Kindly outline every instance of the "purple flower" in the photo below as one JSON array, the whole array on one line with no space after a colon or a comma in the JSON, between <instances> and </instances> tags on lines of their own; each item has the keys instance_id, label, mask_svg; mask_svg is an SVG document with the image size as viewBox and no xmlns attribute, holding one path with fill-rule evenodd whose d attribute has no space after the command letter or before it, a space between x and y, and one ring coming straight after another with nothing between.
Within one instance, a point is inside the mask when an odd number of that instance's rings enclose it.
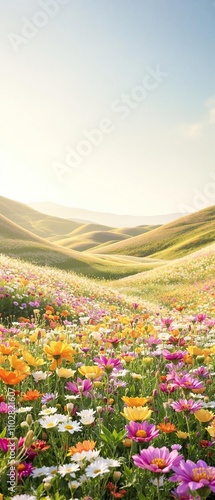
<instances>
[{"instance_id":1,"label":"purple flower","mask_svg":"<svg viewBox=\"0 0 215 500\"><path fill-rule=\"evenodd\" d=\"M198 381L198 379L192 378L189 374L186 374L181 376L177 375L176 374L173 380L173 386L175 387L189 390L204 389L204 386L202 382ZM167 381L168 379L168 374L167 376Z\"/></svg>"},{"instance_id":2,"label":"purple flower","mask_svg":"<svg viewBox=\"0 0 215 500\"><path fill-rule=\"evenodd\" d=\"M159 430L157 430L155 425L153 424L148 424L147 420L141 423L139 423L134 421L130 421L129 425L125 427L128 432L127 437L131 439L136 442L148 442L155 438L159 435Z\"/></svg>"},{"instance_id":3,"label":"purple flower","mask_svg":"<svg viewBox=\"0 0 215 500\"><path fill-rule=\"evenodd\" d=\"M9 440L6 438L0 438L0 449L4 451L5 452L9 451L8 450Z\"/></svg>"},{"instance_id":4,"label":"purple flower","mask_svg":"<svg viewBox=\"0 0 215 500\"><path fill-rule=\"evenodd\" d=\"M78 395L82 394L85 396L92 397L92 395L90 392L93 386L91 381L90 379L86 379L82 380L78 376L76 384L75 382L68 382L65 387L68 390L72 391L72 393Z\"/></svg>"},{"instance_id":5,"label":"purple flower","mask_svg":"<svg viewBox=\"0 0 215 500\"><path fill-rule=\"evenodd\" d=\"M171 353L169 350L165 349L163 349L162 353L163 357L167 360L171 360L172 361L179 360L183 359L183 358L187 353L188 352L179 350Z\"/></svg>"},{"instance_id":6,"label":"purple flower","mask_svg":"<svg viewBox=\"0 0 215 500\"><path fill-rule=\"evenodd\" d=\"M191 399L187 400L185 399L179 399L179 401L177 402L173 402L170 406L177 412L188 412L192 414L202 408L202 403L200 402L195 402L195 401Z\"/></svg>"},{"instance_id":7,"label":"purple flower","mask_svg":"<svg viewBox=\"0 0 215 500\"><path fill-rule=\"evenodd\" d=\"M118 370L122 369L122 365L120 359L118 358L107 358L104 356L100 356L100 358L94 358L94 362L95 361L97 365L101 366L105 371L109 373L114 369L118 369Z\"/></svg>"},{"instance_id":8,"label":"purple flower","mask_svg":"<svg viewBox=\"0 0 215 500\"><path fill-rule=\"evenodd\" d=\"M177 489L178 493L181 494L186 493L190 490L191 491L201 490L201 488L208 487L211 491L215 492L215 467L208 466L208 464L202 460L198 460L196 464L190 460L186 461L182 460L179 466L177 465L173 467L175 474L169 478L170 481L181 482Z\"/></svg>"},{"instance_id":9,"label":"purple flower","mask_svg":"<svg viewBox=\"0 0 215 500\"><path fill-rule=\"evenodd\" d=\"M41 400L42 404L46 404L50 401L54 400L56 397L57 396L53 393L48 393L44 394Z\"/></svg>"},{"instance_id":10,"label":"purple flower","mask_svg":"<svg viewBox=\"0 0 215 500\"><path fill-rule=\"evenodd\" d=\"M191 494L188 492L183 493L182 495L178 492L178 488L176 489L171 491L171 493L174 499L179 500L192 500L194 499L193 495L189 495ZM201 500L200 496L196 496L198 497L195 497L195 500Z\"/></svg>"},{"instance_id":11,"label":"purple flower","mask_svg":"<svg viewBox=\"0 0 215 500\"><path fill-rule=\"evenodd\" d=\"M173 467L178 466L183 456L178 454L177 450L169 451L167 447L157 448L152 447L154 446L149 446L147 450L142 450L139 455L132 456L135 465L143 469L147 469L151 471L151 472L163 474L169 472Z\"/></svg>"}]
</instances>

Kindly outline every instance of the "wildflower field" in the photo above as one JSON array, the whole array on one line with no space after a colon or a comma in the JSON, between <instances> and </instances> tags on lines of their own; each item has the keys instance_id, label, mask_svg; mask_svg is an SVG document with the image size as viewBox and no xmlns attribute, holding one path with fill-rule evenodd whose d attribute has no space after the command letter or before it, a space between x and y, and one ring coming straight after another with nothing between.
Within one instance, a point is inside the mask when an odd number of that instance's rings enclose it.
<instances>
[{"instance_id":1,"label":"wildflower field","mask_svg":"<svg viewBox=\"0 0 215 500\"><path fill-rule=\"evenodd\" d=\"M188 286L180 278L180 265L168 273L164 268L152 272L158 280L163 276L163 300L161 300L161 280L154 302L152 278L148 282L150 294L141 299L131 298L98 282L59 270L36 266L0 255L0 465L0 500L38 500L42 498L53 500L110 500L118 497L127 500L150 500L215 498L215 282L213 278L214 261L211 254L201 253L198 262L189 260L182 265L183 276L187 265L187 280L192 284ZM147 289L147 278L143 278L142 287ZM141 280L137 288L141 296ZM177 296L177 281L180 290Z\"/></svg>"}]
</instances>

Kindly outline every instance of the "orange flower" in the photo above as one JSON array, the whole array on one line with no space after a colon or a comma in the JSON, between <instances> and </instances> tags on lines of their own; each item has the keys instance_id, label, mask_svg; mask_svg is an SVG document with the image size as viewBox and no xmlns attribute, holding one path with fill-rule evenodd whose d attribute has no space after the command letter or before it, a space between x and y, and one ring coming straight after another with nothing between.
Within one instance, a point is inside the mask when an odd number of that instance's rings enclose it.
<instances>
[{"instance_id":1,"label":"orange flower","mask_svg":"<svg viewBox=\"0 0 215 500\"><path fill-rule=\"evenodd\" d=\"M83 451L89 451L94 449L96 445L96 442L88 440L86 440L82 442L83 443L79 442L75 445L77 446L72 446L68 449L68 453L69 452L67 456L70 456L75 454L76 453L80 453Z\"/></svg>"},{"instance_id":2,"label":"orange flower","mask_svg":"<svg viewBox=\"0 0 215 500\"><path fill-rule=\"evenodd\" d=\"M65 359L69 361L74 361L74 358L71 356L77 352L68 344L64 342L60 341L51 341L49 347L48 345L43 348L44 352L47 354L47 358L52 361L52 363L50 367L50 370L54 370L61 364L63 359Z\"/></svg>"},{"instance_id":3,"label":"orange flower","mask_svg":"<svg viewBox=\"0 0 215 500\"><path fill-rule=\"evenodd\" d=\"M63 317L67 317L70 316L70 312L66 310L62 310L64 311L61 311L60 315Z\"/></svg>"},{"instance_id":4,"label":"orange flower","mask_svg":"<svg viewBox=\"0 0 215 500\"><path fill-rule=\"evenodd\" d=\"M52 306L48 305L46 305L46 310L47 314L53 313L52 314L54 313L54 308Z\"/></svg>"},{"instance_id":5,"label":"orange flower","mask_svg":"<svg viewBox=\"0 0 215 500\"><path fill-rule=\"evenodd\" d=\"M0 352L1 354L6 356L11 355L14 351L15 349L16 351L16 347L12 346L12 347L10 346L0 345Z\"/></svg>"},{"instance_id":6,"label":"orange flower","mask_svg":"<svg viewBox=\"0 0 215 500\"><path fill-rule=\"evenodd\" d=\"M132 407L136 407L143 406L152 399L148 397L125 397L125 396L121 398L127 406Z\"/></svg>"},{"instance_id":7,"label":"orange flower","mask_svg":"<svg viewBox=\"0 0 215 500\"><path fill-rule=\"evenodd\" d=\"M5 384L10 385L15 385L19 383L23 380L28 376L28 374L19 372L15 370L16 371L11 371L5 370L5 369L0 367L0 379L2 379Z\"/></svg>"},{"instance_id":8,"label":"orange flower","mask_svg":"<svg viewBox=\"0 0 215 500\"><path fill-rule=\"evenodd\" d=\"M24 393L20 399L23 401L31 401L39 399L42 395L38 390L31 390L27 391L25 394Z\"/></svg>"},{"instance_id":9,"label":"orange flower","mask_svg":"<svg viewBox=\"0 0 215 500\"><path fill-rule=\"evenodd\" d=\"M168 423L161 423L156 427L159 429L163 432L168 434L174 432L178 431L177 430L174 424Z\"/></svg>"},{"instance_id":10,"label":"orange flower","mask_svg":"<svg viewBox=\"0 0 215 500\"><path fill-rule=\"evenodd\" d=\"M22 317L20 317L18 318L19 322L28 323L30 323L30 320L28 318Z\"/></svg>"}]
</instances>

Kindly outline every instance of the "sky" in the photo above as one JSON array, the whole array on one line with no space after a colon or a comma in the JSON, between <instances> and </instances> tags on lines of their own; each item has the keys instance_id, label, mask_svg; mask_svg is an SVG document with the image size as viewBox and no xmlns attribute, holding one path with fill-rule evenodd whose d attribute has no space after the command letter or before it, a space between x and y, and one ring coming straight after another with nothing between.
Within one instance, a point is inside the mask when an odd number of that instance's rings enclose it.
<instances>
[{"instance_id":1,"label":"sky","mask_svg":"<svg viewBox=\"0 0 215 500\"><path fill-rule=\"evenodd\" d=\"M104 212L135 215L152 215L172 213L187 213L215 204L215 158L214 141L215 119L215 2L211 0L18 0L0 0L0 39L1 64L0 93L0 195L25 203L49 201L68 206Z\"/></svg>"}]
</instances>

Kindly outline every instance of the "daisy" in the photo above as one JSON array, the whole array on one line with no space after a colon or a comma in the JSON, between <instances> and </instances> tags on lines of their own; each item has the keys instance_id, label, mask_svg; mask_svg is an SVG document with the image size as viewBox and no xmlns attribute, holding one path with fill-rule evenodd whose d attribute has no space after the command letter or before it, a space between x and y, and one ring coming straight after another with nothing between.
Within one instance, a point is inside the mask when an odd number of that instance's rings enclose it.
<instances>
[{"instance_id":1,"label":"daisy","mask_svg":"<svg viewBox=\"0 0 215 500\"><path fill-rule=\"evenodd\" d=\"M50 415L43 418L37 420L43 428L52 428L57 426L59 422L59 416L57 415Z\"/></svg>"},{"instance_id":2,"label":"daisy","mask_svg":"<svg viewBox=\"0 0 215 500\"><path fill-rule=\"evenodd\" d=\"M80 416L80 420L83 425L89 425L94 422L95 419L93 415L96 413L95 410L91 409L87 410L82 410L81 412L77 412L77 415Z\"/></svg>"},{"instance_id":3,"label":"daisy","mask_svg":"<svg viewBox=\"0 0 215 500\"><path fill-rule=\"evenodd\" d=\"M71 434L75 433L73 432L78 432L82 430L82 427L81 427L79 422L70 420L65 421L67 422L61 423L59 424L58 428L59 432L66 432L66 431L70 433Z\"/></svg>"},{"instance_id":4,"label":"daisy","mask_svg":"<svg viewBox=\"0 0 215 500\"><path fill-rule=\"evenodd\" d=\"M35 382L37 383L42 380L46 380L47 376L47 373L42 371L35 371L37 372L32 372L32 376L33 376Z\"/></svg>"},{"instance_id":5,"label":"daisy","mask_svg":"<svg viewBox=\"0 0 215 500\"><path fill-rule=\"evenodd\" d=\"M103 458L99 458L87 466L85 470L86 476L90 478L94 478L96 477L104 474L110 472L106 460L102 459Z\"/></svg>"},{"instance_id":6,"label":"daisy","mask_svg":"<svg viewBox=\"0 0 215 500\"><path fill-rule=\"evenodd\" d=\"M27 406L29 407L24 407L18 408L14 411L19 414L20 413L30 412L31 411L33 407L31 406Z\"/></svg>"},{"instance_id":7,"label":"daisy","mask_svg":"<svg viewBox=\"0 0 215 500\"><path fill-rule=\"evenodd\" d=\"M11 500L36 500L36 496L32 495L25 494L23 495L16 495L13 497L11 497Z\"/></svg>"},{"instance_id":8,"label":"daisy","mask_svg":"<svg viewBox=\"0 0 215 500\"><path fill-rule=\"evenodd\" d=\"M47 408L45 408L45 409L39 412L39 415L45 416L50 415L52 415L56 413L57 412L57 408L51 407Z\"/></svg>"},{"instance_id":9,"label":"daisy","mask_svg":"<svg viewBox=\"0 0 215 500\"><path fill-rule=\"evenodd\" d=\"M80 468L78 464L71 463L67 464L62 465L64 466L59 466L58 472L63 478L66 474L70 474L72 478L73 476L75 479L75 475L74 472L75 472L81 469Z\"/></svg>"}]
</instances>

